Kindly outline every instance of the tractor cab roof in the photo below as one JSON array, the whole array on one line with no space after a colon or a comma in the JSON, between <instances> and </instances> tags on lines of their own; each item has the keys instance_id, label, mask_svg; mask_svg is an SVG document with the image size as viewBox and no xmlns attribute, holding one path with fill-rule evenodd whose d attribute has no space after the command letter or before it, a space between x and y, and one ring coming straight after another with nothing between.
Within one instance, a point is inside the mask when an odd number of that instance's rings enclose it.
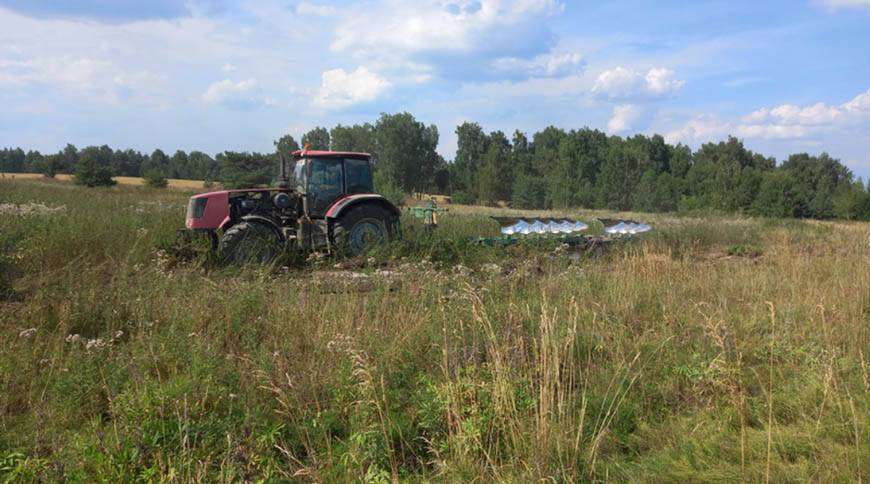
<instances>
[{"instance_id":1,"label":"tractor cab roof","mask_svg":"<svg viewBox=\"0 0 870 484\"><path fill-rule=\"evenodd\" d=\"M328 151L309 150L297 150L291 153L294 158L313 157L331 157L354 158L363 158L367 159L372 157L369 153L359 152Z\"/></svg>"}]
</instances>

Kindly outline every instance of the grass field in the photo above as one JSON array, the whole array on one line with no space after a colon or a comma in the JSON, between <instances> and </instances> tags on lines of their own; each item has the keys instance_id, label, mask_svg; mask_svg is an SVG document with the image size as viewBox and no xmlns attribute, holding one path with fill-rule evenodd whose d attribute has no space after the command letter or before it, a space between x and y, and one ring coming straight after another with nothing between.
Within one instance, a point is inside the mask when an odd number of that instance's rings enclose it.
<instances>
[{"instance_id":1,"label":"grass field","mask_svg":"<svg viewBox=\"0 0 870 484\"><path fill-rule=\"evenodd\" d=\"M229 268L173 251L174 231L182 226L186 193L126 186L92 189L37 180L0 180L0 480L267 482L507 481L776 482L862 482L870 477L870 224L787 221L731 217L688 218L627 214L653 224L654 231L596 258L551 246L480 247L467 239L498 231L485 209L454 206L431 237L408 219L403 221L404 239L361 260L319 258L282 268ZM570 212L584 220L610 213Z\"/></svg>"},{"instance_id":2,"label":"grass field","mask_svg":"<svg viewBox=\"0 0 870 484\"><path fill-rule=\"evenodd\" d=\"M167 179L167 188L186 190L200 190L204 189L205 182L198 180L172 179ZM39 173L0 173L0 180L38 180L51 181ZM119 185L142 186L146 183L142 177L134 177L114 176L113 178ZM62 174L55 175L55 180L65 182L72 182L72 175Z\"/></svg>"}]
</instances>

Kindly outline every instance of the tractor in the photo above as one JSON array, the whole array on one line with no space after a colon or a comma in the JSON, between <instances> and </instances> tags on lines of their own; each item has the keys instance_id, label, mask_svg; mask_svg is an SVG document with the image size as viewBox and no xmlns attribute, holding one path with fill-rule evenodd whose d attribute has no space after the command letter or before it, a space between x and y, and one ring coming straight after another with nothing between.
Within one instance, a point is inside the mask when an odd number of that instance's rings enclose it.
<instances>
[{"instance_id":1,"label":"tractor","mask_svg":"<svg viewBox=\"0 0 870 484\"><path fill-rule=\"evenodd\" d=\"M230 263L268 263L285 248L298 251L325 251L356 256L363 253L374 244L397 236L400 211L384 197L375 193L373 188L371 155L364 153L310 150L306 148L292 153L289 159L281 155L279 179L274 188L255 188L217 191L195 195L189 201L186 219L186 229L205 233L220 256Z\"/></svg>"}]
</instances>

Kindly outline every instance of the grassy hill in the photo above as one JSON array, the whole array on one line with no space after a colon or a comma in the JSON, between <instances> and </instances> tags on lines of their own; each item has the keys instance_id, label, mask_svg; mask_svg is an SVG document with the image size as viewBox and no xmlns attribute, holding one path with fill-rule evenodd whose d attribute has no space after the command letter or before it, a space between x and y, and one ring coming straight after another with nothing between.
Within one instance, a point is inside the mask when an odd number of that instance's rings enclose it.
<instances>
[{"instance_id":1,"label":"grassy hill","mask_svg":"<svg viewBox=\"0 0 870 484\"><path fill-rule=\"evenodd\" d=\"M173 250L175 231L182 226L187 193L126 186L98 189L34 180L0 180L0 441L0 479L58 481L341 481L654 481L861 481L870 475L870 224L720 217L696 218L629 214L653 224L654 231L596 258L551 244L490 248L469 243L470 237L498 232L486 209L452 206L437 232L429 236L409 219L403 220L404 240L357 261L315 257L307 262L272 268L229 268ZM567 212L589 222L605 213Z\"/></svg>"}]
</instances>

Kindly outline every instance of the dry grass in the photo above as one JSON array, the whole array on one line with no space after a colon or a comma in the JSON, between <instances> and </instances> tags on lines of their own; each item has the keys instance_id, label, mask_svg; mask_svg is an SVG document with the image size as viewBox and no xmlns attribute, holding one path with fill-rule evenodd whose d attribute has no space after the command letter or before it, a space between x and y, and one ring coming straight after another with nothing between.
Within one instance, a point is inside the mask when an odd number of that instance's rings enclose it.
<instances>
[{"instance_id":1,"label":"dry grass","mask_svg":"<svg viewBox=\"0 0 870 484\"><path fill-rule=\"evenodd\" d=\"M434 237L409 229L407 244L355 263L355 273L324 260L300 270L222 269L174 260L159 248L182 222L183 194L121 187L95 190L24 181L0 181L0 203L66 205L66 211L0 219L0 237L10 292L0 306L0 475L11 479L234 482L250 480L355 481L689 481L858 482L868 476L870 417L870 225L724 218L699 219L631 214L633 218L653 221L656 232L601 259L578 259L561 250L479 248L460 243L470 233L492 230L478 214L487 210L453 206ZM111 216L91 209L107 206Z\"/></svg>"},{"instance_id":2,"label":"dry grass","mask_svg":"<svg viewBox=\"0 0 870 484\"><path fill-rule=\"evenodd\" d=\"M168 179L168 188L183 190L200 190L205 188L205 182L198 180ZM46 178L42 174L34 173L0 173L0 180L41 180ZM120 185L135 186L144 186L144 179L140 177L132 177L116 176L112 178ZM54 178L59 181L68 182L72 182L72 175L62 174L58 174Z\"/></svg>"}]
</instances>

